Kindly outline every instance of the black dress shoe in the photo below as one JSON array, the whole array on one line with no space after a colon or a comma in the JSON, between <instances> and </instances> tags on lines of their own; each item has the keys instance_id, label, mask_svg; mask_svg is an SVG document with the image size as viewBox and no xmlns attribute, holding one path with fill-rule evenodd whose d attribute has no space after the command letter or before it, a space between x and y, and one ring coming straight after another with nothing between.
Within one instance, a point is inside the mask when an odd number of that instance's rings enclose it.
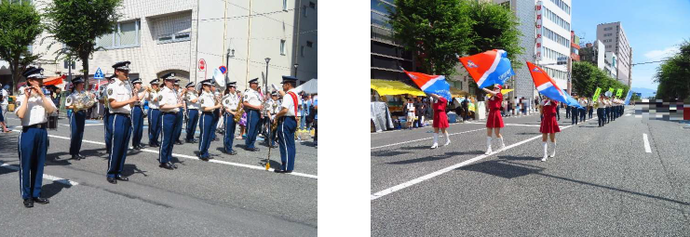
<instances>
[{"instance_id":1,"label":"black dress shoe","mask_svg":"<svg viewBox=\"0 0 690 237\"><path fill-rule=\"evenodd\" d=\"M171 162L168 162L169 166L170 166L175 169L179 168L173 163Z\"/></svg>"},{"instance_id":2,"label":"black dress shoe","mask_svg":"<svg viewBox=\"0 0 690 237\"><path fill-rule=\"evenodd\" d=\"M33 198L33 201L40 204L48 204L49 202L50 201L46 198L37 197Z\"/></svg>"},{"instance_id":3,"label":"black dress shoe","mask_svg":"<svg viewBox=\"0 0 690 237\"><path fill-rule=\"evenodd\" d=\"M115 178L118 180L124 181L128 181L130 180L126 177L124 177L120 175Z\"/></svg>"},{"instance_id":4,"label":"black dress shoe","mask_svg":"<svg viewBox=\"0 0 690 237\"><path fill-rule=\"evenodd\" d=\"M290 173L293 171L289 170L291 171L285 170L275 170L276 173Z\"/></svg>"},{"instance_id":5,"label":"black dress shoe","mask_svg":"<svg viewBox=\"0 0 690 237\"><path fill-rule=\"evenodd\" d=\"M85 156L81 154L77 154L77 156L81 159L85 159L86 157Z\"/></svg>"},{"instance_id":6,"label":"black dress shoe","mask_svg":"<svg viewBox=\"0 0 690 237\"><path fill-rule=\"evenodd\" d=\"M71 159L72 158L74 160L79 160L82 158L77 155L72 155Z\"/></svg>"},{"instance_id":7,"label":"black dress shoe","mask_svg":"<svg viewBox=\"0 0 690 237\"><path fill-rule=\"evenodd\" d=\"M260 150L261 149L254 147L256 148L245 148L245 150L251 151L255 152Z\"/></svg>"},{"instance_id":8,"label":"black dress shoe","mask_svg":"<svg viewBox=\"0 0 690 237\"><path fill-rule=\"evenodd\" d=\"M110 183L115 184L117 183L117 180L113 177L107 177L107 181Z\"/></svg>"},{"instance_id":9,"label":"black dress shoe","mask_svg":"<svg viewBox=\"0 0 690 237\"><path fill-rule=\"evenodd\" d=\"M159 147L159 145L157 144L151 144L148 146L153 147Z\"/></svg>"},{"instance_id":10,"label":"black dress shoe","mask_svg":"<svg viewBox=\"0 0 690 237\"><path fill-rule=\"evenodd\" d=\"M175 144L177 145L181 145L184 143L181 141L176 141Z\"/></svg>"},{"instance_id":11,"label":"black dress shoe","mask_svg":"<svg viewBox=\"0 0 690 237\"><path fill-rule=\"evenodd\" d=\"M285 172L281 169L275 169L274 172L277 173L282 173Z\"/></svg>"},{"instance_id":12,"label":"black dress shoe","mask_svg":"<svg viewBox=\"0 0 690 237\"><path fill-rule=\"evenodd\" d=\"M26 208L32 208L34 206L34 202L33 199L29 198L28 199L24 199L23 202L23 203Z\"/></svg>"},{"instance_id":13,"label":"black dress shoe","mask_svg":"<svg viewBox=\"0 0 690 237\"><path fill-rule=\"evenodd\" d=\"M171 163L161 163L159 166L159 167L171 170L175 169L169 164Z\"/></svg>"},{"instance_id":14,"label":"black dress shoe","mask_svg":"<svg viewBox=\"0 0 690 237\"><path fill-rule=\"evenodd\" d=\"M232 150L228 152L227 150L222 151L226 154L232 155L236 155L238 153L236 151Z\"/></svg>"},{"instance_id":15,"label":"black dress shoe","mask_svg":"<svg viewBox=\"0 0 690 237\"><path fill-rule=\"evenodd\" d=\"M134 146L133 149L139 151L141 148L138 146Z\"/></svg>"},{"instance_id":16,"label":"black dress shoe","mask_svg":"<svg viewBox=\"0 0 690 237\"><path fill-rule=\"evenodd\" d=\"M210 157L199 157L199 159L204 161L208 161Z\"/></svg>"},{"instance_id":17,"label":"black dress shoe","mask_svg":"<svg viewBox=\"0 0 690 237\"><path fill-rule=\"evenodd\" d=\"M187 143L196 143L199 141L195 139L191 139L193 140L186 140Z\"/></svg>"}]
</instances>

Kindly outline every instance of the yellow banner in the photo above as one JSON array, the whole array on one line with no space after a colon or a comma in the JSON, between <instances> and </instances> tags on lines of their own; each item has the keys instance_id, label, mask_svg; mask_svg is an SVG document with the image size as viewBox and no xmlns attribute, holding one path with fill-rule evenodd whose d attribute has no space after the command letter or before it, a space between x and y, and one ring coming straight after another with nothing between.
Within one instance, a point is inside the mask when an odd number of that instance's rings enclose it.
<instances>
[{"instance_id":1,"label":"yellow banner","mask_svg":"<svg viewBox=\"0 0 690 237\"><path fill-rule=\"evenodd\" d=\"M371 88L377 91L381 96L390 95L400 95L407 94L415 96L427 96L424 92L419 89L398 81L392 81L376 79L371 79Z\"/></svg>"},{"instance_id":2,"label":"yellow banner","mask_svg":"<svg viewBox=\"0 0 690 237\"><path fill-rule=\"evenodd\" d=\"M593 101L597 101L599 97L601 92L601 88L597 87L597 88L593 97Z\"/></svg>"},{"instance_id":3,"label":"yellow banner","mask_svg":"<svg viewBox=\"0 0 690 237\"><path fill-rule=\"evenodd\" d=\"M623 89L617 89L616 96L617 97L619 97L619 99L622 95Z\"/></svg>"}]
</instances>

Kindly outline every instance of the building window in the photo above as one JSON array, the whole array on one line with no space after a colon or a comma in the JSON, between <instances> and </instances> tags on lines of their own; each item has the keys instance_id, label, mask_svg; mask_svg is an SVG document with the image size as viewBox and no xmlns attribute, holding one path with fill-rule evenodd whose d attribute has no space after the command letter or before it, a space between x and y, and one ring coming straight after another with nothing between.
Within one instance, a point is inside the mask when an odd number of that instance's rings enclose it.
<instances>
[{"instance_id":1,"label":"building window","mask_svg":"<svg viewBox=\"0 0 690 237\"><path fill-rule=\"evenodd\" d=\"M308 16L307 11L307 7L305 4L303 7L302 5L303 16L306 17Z\"/></svg>"},{"instance_id":2,"label":"building window","mask_svg":"<svg viewBox=\"0 0 690 237\"><path fill-rule=\"evenodd\" d=\"M285 49L286 40L281 40L280 43L280 54L282 55L286 55L286 51L285 53L286 47Z\"/></svg>"},{"instance_id":3,"label":"building window","mask_svg":"<svg viewBox=\"0 0 690 237\"><path fill-rule=\"evenodd\" d=\"M135 47L140 46L139 38L140 34L140 20L125 22L121 22L116 25L113 33L110 33L97 38L96 41L96 47L102 47L108 49L120 48Z\"/></svg>"},{"instance_id":4,"label":"building window","mask_svg":"<svg viewBox=\"0 0 690 237\"><path fill-rule=\"evenodd\" d=\"M551 0L551 2L552 2L560 8L569 15L570 15L570 6L566 4L566 3L561 0Z\"/></svg>"},{"instance_id":5,"label":"building window","mask_svg":"<svg viewBox=\"0 0 690 237\"><path fill-rule=\"evenodd\" d=\"M304 54L305 48L306 47L302 46L300 48L300 53L301 57L304 57Z\"/></svg>"},{"instance_id":6,"label":"building window","mask_svg":"<svg viewBox=\"0 0 690 237\"><path fill-rule=\"evenodd\" d=\"M309 41L305 42L307 43L307 47L308 47L312 48L313 46L313 42Z\"/></svg>"},{"instance_id":7,"label":"building window","mask_svg":"<svg viewBox=\"0 0 690 237\"><path fill-rule=\"evenodd\" d=\"M191 39L191 12L186 14L181 14L170 16L166 16L159 18L150 20L153 24L152 34L156 36L156 40L158 44L163 44L179 42L190 41Z\"/></svg>"},{"instance_id":8,"label":"building window","mask_svg":"<svg viewBox=\"0 0 690 237\"><path fill-rule=\"evenodd\" d=\"M309 2L309 7L313 9L315 9L315 3L313 2Z\"/></svg>"},{"instance_id":9,"label":"building window","mask_svg":"<svg viewBox=\"0 0 690 237\"><path fill-rule=\"evenodd\" d=\"M283 11L287 11L288 9L288 5L287 0L283 0Z\"/></svg>"}]
</instances>

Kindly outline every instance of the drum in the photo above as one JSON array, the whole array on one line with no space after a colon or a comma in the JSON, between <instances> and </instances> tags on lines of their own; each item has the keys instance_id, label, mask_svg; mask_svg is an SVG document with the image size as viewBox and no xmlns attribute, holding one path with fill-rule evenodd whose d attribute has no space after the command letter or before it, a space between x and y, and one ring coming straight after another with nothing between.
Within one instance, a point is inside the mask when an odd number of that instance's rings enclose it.
<instances>
[{"instance_id":1,"label":"drum","mask_svg":"<svg viewBox=\"0 0 690 237\"><path fill-rule=\"evenodd\" d=\"M56 115L51 115L48 117L48 121L47 128L51 130L57 130L58 124L58 116Z\"/></svg>"}]
</instances>

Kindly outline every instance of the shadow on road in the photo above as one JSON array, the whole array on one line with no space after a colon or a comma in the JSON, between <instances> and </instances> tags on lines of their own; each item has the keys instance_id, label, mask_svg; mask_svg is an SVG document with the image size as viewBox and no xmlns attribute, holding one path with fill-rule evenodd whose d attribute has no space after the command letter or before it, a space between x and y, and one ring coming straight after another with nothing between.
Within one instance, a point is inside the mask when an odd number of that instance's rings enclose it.
<instances>
[{"instance_id":1,"label":"shadow on road","mask_svg":"<svg viewBox=\"0 0 690 237\"><path fill-rule=\"evenodd\" d=\"M125 164L123 168L122 175L126 177L128 177L134 174L140 174L144 176L144 177L149 176L145 173L148 171L140 170L136 165L132 164Z\"/></svg>"},{"instance_id":2,"label":"shadow on road","mask_svg":"<svg viewBox=\"0 0 690 237\"><path fill-rule=\"evenodd\" d=\"M53 181L52 183L48 184L43 184L41 192L41 196L45 198L50 198L54 196L66 188L70 188L73 186L59 182Z\"/></svg>"},{"instance_id":3,"label":"shadow on road","mask_svg":"<svg viewBox=\"0 0 690 237\"><path fill-rule=\"evenodd\" d=\"M407 154L411 152L405 152L393 150L389 150L391 151L387 151L373 152L372 151L371 156L386 157L395 156L403 154Z\"/></svg>"},{"instance_id":4,"label":"shadow on road","mask_svg":"<svg viewBox=\"0 0 690 237\"><path fill-rule=\"evenodd\" d=\"M474 150L476 151L456 152L447 152L441 155L436 155L418 158L409 160L405 160L386 163L389 164L408 164L433 161L441 160L453 157L453 156L468 155L475 155L482 154L485 152L478 150Z\"/></svg>"}]
</instances>

